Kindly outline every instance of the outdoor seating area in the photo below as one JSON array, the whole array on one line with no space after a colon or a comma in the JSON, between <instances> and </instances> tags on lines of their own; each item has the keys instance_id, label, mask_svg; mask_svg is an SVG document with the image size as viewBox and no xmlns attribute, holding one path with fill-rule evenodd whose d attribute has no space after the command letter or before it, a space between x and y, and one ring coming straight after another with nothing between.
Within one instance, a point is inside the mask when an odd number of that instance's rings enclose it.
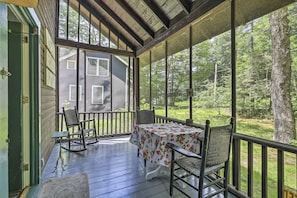
<instances>
[{"instance_id":1,"label":"outdoor seating area","mask_svg":"<svg viewBox=\"0 0 297 198\"><path fill-rule=\"evenodd\" d=\"M50 197L94 198L101 197L141 198L192 197L289 198L297 196L297 130L296 126L297 92L297 0L119 0L0 0L0 54L2 65L0 69L0 132L1 196L13 198L20 197L33 198Z\"/></svg>"},{"instance_id":2,"label":"outdoor seating area","mask_svg":"<svg viewBox=\"0 0 297 198\"><path fill-rule=\"evenodd\" d=\"M88 175L88 179L90 194L90 198L105 197L112 197L116 198L123 197L138 197L157 198L182 197L182 194L178 191L174 189L174 195L170 196L169 192L170 182L169 183L170 178L169 174L149 180L145 178L146 173L156 168L156 165L149 162L147 162L147 167L144 167L143 160L137 157L137 147L129 142L130 135L111 138L102 138L99 142L83 152L77 153L64 150L62 151L62 155L66 160L67 165L64 172L60 167L54 172L53 171L55 164L55 160L58 155L59 150L58 145L55 146L51 154L48 162L42 175L42 181L40 186L28 194L29 197L39 193L43 183L49 179L56 178L66 177L71 175L75 175L79 173L85 173ZM195 197L197 194L189 189L186 189ZM237 197L230 194L227 196L230 198Z\"/></svg>"}]
</instances>

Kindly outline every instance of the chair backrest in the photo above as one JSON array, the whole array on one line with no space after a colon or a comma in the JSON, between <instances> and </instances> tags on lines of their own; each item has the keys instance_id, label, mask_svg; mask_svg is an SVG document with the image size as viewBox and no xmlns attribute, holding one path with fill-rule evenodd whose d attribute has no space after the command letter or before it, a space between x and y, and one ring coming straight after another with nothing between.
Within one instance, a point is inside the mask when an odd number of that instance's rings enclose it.
<instances>
[{"instance_id":1,"label":"chair backrest","mask_svg":"<svg viewBox=\"0 0 297 198\"><path fill-rule=\"evenodd\" d=\"M73 109L65 109L63 106L63 112L67 128L70 127L75 126L79 126L80 124L78 117L77 111L75 106Z\"/></svg>"},{"instance_id":2,"label":"chair backrest","mask_svg":"<svg viewBox=\"0 0 297 198\"><path fill-rule=\"evenodd\" d=\"M154 110L138 110L136 113L136 124L148 124L155 123L155 114Z\"/></svg>"},{"instance_id":3,"label":"chair backrest","mask_svg":"<svg viewBox=\"0 0 297 198\"><path fill-rule=\"evenodd\" d=\"M203 152L202 150L205 159L205 163L206 167L217 165L224 163L229 160L230 151L231 145L233 138L233 129L234 131L233 123L233 119L232 117L229 125L214 127L209 127L209 120L206 125L205 130L205 137L203 145Z\"/></svg>"}]
</instances>

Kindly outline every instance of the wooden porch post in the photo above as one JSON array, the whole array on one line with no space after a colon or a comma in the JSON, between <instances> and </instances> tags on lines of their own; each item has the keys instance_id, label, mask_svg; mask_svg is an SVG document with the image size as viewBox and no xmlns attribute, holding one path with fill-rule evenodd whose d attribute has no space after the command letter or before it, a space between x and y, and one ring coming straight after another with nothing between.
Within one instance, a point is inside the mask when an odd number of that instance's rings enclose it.
<instances>
[{"instance_id":1,"label":"wooden porch post","mask_svg":"<svg viewBox=\"0 0 297 198\"><path fill-rule=\"evenodd\" d=\"M236 44L235 19L235 0L231 0L231 22L230 20L231 26L231 69L232 87L232 91L231 89L232 95L232 117L234 117L234 123L235 133L236 131ZM232 181L234 186L237 188L235 189L240 189L240 144L239 140L235 139L234 138L232 149L232 172L233 177Z\"/></svg>"},{"instance_id":2,"label":"wooden porch post","mask_svg":"<svg viewBox=\"0 0 297 198\"><path fill-rule=\"evenodd\" d=\"M133 70L133 74L134 80L133 79L134 85L133 83L134 87L134 98L135 104L134 108L135 110L139 109L140 103L140 98L139 81L139 58L134 58Z\"/></svg>"}]
</instances>

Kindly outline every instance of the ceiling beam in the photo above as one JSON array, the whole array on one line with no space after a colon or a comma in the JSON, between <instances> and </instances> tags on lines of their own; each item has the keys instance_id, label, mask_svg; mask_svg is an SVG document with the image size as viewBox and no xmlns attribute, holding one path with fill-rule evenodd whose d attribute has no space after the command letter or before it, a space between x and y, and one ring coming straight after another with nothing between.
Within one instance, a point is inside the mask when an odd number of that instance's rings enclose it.
<instances>
[{"instance_id":1,"label":"ceiling beam","mask_svg":"<svg viewBox=\"0 0 297 198\"><path fill-rule=\"evenodd\" d=\"M189 4L187 0L180 0L178 1L179 3L182 7L184 11L188 14L191 12L191 8L192 8L191 4Z\"/></svg>"},{"instance_id":2,"label":"ceiling beam","mask_svg":"<svg viewBox=\"0 0 297 198\"><path fill-rule=\"evenodd\" d=\"M116 0L117 3L132 17L150 36L152 38L154 38L155 34L154 32L146 23L138 14L138 13L133 10L130 5L122 0Z\"/></svg>"},{"instance_id":3,"label":"ceiling beam","mask_svg":"<svg viewBox=\"0 0 297 198\"><path fill-rule=\"evenodd\" d=\"M67 40L59 38L55 38L55 44L59 46L66 46L83 49L87 50L104 52L106 53L113 54L121 56L126 56L135 57L135 54L136 53L123 50L116 49L105 47L100 46L96 45L93 45L85 43L80 43L75 41Z\"/></svg>"},{"instance_id":4,"label":"ceiling beam","mask_svg":"<svg viewBox=\"0 0 297 198\"><path fill-rule=\"evenodd\" d=\"M107 27L108 27L110 31L114 33L130 48L134 51L136 50L135 44L134 46L119 30L118 30L111 24L106 21L104 17L96 10L95 10L93 6L89 4L86 0L78 0L79 3L83 6L94 16L102 23Z\"/></svg>"},{"instance_id":5,"label":"ceiling beam","mask_svg":"<svg viewBox=\"0 0 297 198\"><path fill-rule=\"evenodd\" d=\"M195 20L202 16L215 7L224 2L226 1L224 0L212 0L204 3L200 6L195 9L191 11L191 13L187 15L181 20L176 23L156 37L148 43L144 47L137 49L136 53L136 57L143 53L149 50L156 45L161 42L165 40L183 28L190 24Z\"/></svg>"},{"instance_id":6,"label":"ceiling beam","mask_svg":"<svg viewBox=\"0 0 297 198\"><path fill-rule=\"evenodd\" d=\"M163 24L166 28L167 29L169 28L170 24L170 20L168 18L158 6L158 5L151 0L143 0L143 2L145 2L148 8L151 9L151 10L158 18Z\"/></svg>"},{"instance_id":7,"label":"ceiling beam","mask_svg":"<svg viewBox=\"0 0 297 198\"><path fill-rule=\"evenodd\" d=\"M114 13L114 11L109 8L102 0L95 0L96 3L103 9L118 23L139 43L142 47L144 45L144 41L127 25L118 15Z\"/></svg>"}]
</instances>

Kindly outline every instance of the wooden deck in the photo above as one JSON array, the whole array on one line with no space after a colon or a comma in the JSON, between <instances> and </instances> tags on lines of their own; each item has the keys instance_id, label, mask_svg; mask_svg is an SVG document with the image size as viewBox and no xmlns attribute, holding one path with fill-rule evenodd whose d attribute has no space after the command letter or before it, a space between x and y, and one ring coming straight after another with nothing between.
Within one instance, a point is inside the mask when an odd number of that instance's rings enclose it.
<instances>
[{"instance_id":1,"label":"wooden deck","mask_svg":"<svg viewBox=\"0 0 297 198\"><path fill-rule=\"evenodd\" d=\"M88 146L88 150L79 153L69 152L62 149L62 155L66 163L65 171L62 170L59 162L57 171L53 172L59 151L59 144L56 145L42 174L41 183L49 178L60 177L71 175L81 172L86 172L88 175L91 198L104 198L108 197L113 198L117 197L126 198L164 198L169 197L169 176L164 176L146 181L145 176L146 172L156 167L148 162L145 169L142 158L137 158L137 147L128 142L129 138L128 136L122 136L120 137L105 139L100 139L100 142L96 144ZM184 197L179 191L174 190L174 197ZM36 190L35 194L38 194L38 190ZM41 185L37 188L40 189ZM234 197L230 195L229 197Z\"/></svg>"}]
</instances>

